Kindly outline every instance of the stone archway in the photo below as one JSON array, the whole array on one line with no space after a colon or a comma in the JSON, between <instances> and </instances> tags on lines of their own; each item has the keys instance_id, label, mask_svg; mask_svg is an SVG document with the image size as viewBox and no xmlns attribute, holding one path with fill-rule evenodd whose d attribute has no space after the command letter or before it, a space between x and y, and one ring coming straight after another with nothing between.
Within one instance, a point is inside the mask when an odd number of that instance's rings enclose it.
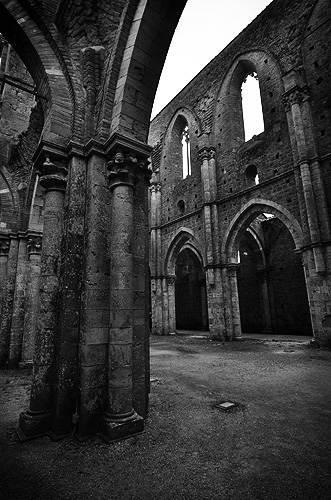
<instances>
[{"instance_id":1,"label":"stone archway","mask_svg":"<svg viewBox=\"0 0 331 500\"><path fill-rule=\"evenodd\" d=\"M206 278L202 267L201 258L189 248L183 248L180 252L176 260L175 302L176 318L176 330L189 330L208 331L208 319L206 289Z\"/></svg>"},{"instance_id":2,"label":"stone archway","mask_svg":"<svg viewBox=\"0 0 331 500\"><path fill-rule=\"evenodd\" d=\"M276 217L265 217L261 215L252 223L242 236L239 247L239 263L237 273L237 278L240 314L242 333L258 333L288 335L312 335L312 330L304 272L301 259L298 254L294 252L294 243L291 235L283 223Z\"/></svg>"},{"instance_id":3,"label":"stone archway","mask_svg":"<svg viewBox=\"0 0 331 500\"><path fill-rule=\"evenodd\" d=\"M241 324L241 331L257 331L269 333L281 333L311 335L311 324L304 271L298 252L302 245L303 237L300 225L290 212L276 203L268 200L250 200L238 213L231 222L222 246L224 260L232 271L232 278L230 282L230 300L236 304L232 309L237 317L233 319L237 324ZM280 239L279 248L270 235L276 228ZM287 299L281 296L281 283L288 293ZM243 286L254 288L254 292L248 294L244 291ZM255 307L258 316L251 319ZM254 308L247 302L253 298ZM286 270L287 265L291 269L291 273ZM247 314L251 316L250 321Z\"/></svg>"}]
</instances>

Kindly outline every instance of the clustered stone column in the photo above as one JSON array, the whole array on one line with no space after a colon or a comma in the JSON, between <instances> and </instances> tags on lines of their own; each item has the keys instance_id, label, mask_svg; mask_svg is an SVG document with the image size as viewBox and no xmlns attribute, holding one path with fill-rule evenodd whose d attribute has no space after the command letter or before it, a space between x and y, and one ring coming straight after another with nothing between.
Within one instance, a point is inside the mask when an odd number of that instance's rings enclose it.
<instances>
[{"instance_id":1,"label":"clustered stone column","mask_svg":"<svg viewBox=\"0 0 331 500\"><path fill-rule=\"evenodd\" d=\"M25 299L26 289L26 282L28 261L27 250L27 245L26 234L19 232L18 235L18 256L16 269L15 288L13 303L11 326L10 344L8 365L11 370L17 368L21 359L22 351L22 345L24 325Z\"/></svg>"},{"instance_id":2,"label":"clustered stone column","mask_svg":"<svg viewBox=\"0 0 331 500\"><path fill-rule=\"evenodd\" d=\"M7 272L7 266L8 258L10 243L9 235L5 233L0 233L0 279L1 283L5 283L6 282ZM0 314L2 310L3 301L4 297L4 287L0 287Z\"/></svg>"},{"instance_id":3,"label":"clustered stone column","mask_svg":"<svg viewBox=\"0 0 331 500\"><path fill-rule=\"evenodd\" d=\"M8 257L3 259L7 261L6 268L6 279L4 288L4 294L2 299L2 303L0 327L0 367L8 367L9 363L9 355L11 331L12 315L14 302L15 288L19 241L17 235L9 234L9 248L6 242L3 247L3 252L6 254L8 250Z\"/></svg>"},{"instance_id":4,"label":"clustered stone column","mask_svg":"<svg viewBox=\"0 0 331 500\"><path fill-rule=\"evenodd\" d=\"M153 313L152 318L152 333L161 335L165 332L163 320L163 304L162 281L162 269L161 246L161 231L160 227L161 221L161 207L162 197L161 184L159 181L159 170L153 172L150 184L150 260L151 282L151 305Z\"/></svg>"},{"instance_id":5,"label":"clustered stone column","mask_svg":"<svg viewBox=\"0 0 331 500\"><path fill-rule=\"evenodd\" d=\"M286 93L284 99L285 108L291 114L296 142L296 150L298 166L299 166L305 205L305 212L307 219L310 241L314 257L316 273L325 273L325 265L323 253L321 245L321 236L315 197L310 167L307 141L301 108L301 104L309 99L309 93L307 87L301 88L295 86Z\"/></svg>"},{"instance_id":6,"label":"clustered stone column","mask_svg":"<svg viewBox=\"0 0 331 500\"><path fill-rule=\"evenodd\" d=\"M109 188L112 194L111 209L110 250L110 316L108 354L108 388L107 407L100 425L101 436L105 439L110 441L142 431L144 424L143 418L137 414L133 407L132 353L133 343L133 256L134 219L133 196L136 182L139 180L140 172L146 162L140 164L134 154L117 150L115 155L111 158L108 164L108 170Z\"/></svg>"},{"instance_id":7,"label":"clustered stone column","mask_svg":"<svg viewBox=\"0 0 331 500\"><path fill-rule=\"evenodd\" d=\"M330 311L329 289L330 271L330 220L328 214L327 205L320 161L315 141L314 127L310 105L310 93L300 74L294 70L284 75L283 79L285 88L284 103L290 131L293 138L292 147L296 184L298 193L301 223L303 230L303 239L302 246L298 251L302 252L302 258L305 263L304 270L306 279L308 298L311 308L311 314L314 340L321 344L330 344L330 329L329 325Z\"/></svg>"},{"instance_id":8,"label":"clustered stone column","mask_svg":"<svg viewBox=\"0 0 331 500\"><path fill-rule=\"evenodd\" d=\"M60 249L62 234L63 207L66 185L67 168L59 162L52 162L48 156L40 169L40 183L45 189L45 201L42 256L41 261L40 294L40 308L36 334L35 345L33 375L29 410L20 415L18 431L22 438L34 437L51 431L52 415L52 387L53 367L55 351L55 337L58 300Z\"/></svg>"},{"instance_id":9,"label":"clustered stone column","mask_svg":"<svg viewBox=\"0 0 331 500\"><path fill-rule=\"evenodd\" d=\"M176 317L175 310L176 312L175 301L175 288L176 276L169 276L169 274L166 278L167 293L168 301L168 327L167 329L170 335L176 333Z\"/></svg>"},{"instance_id":10,"label":"clustered stone column","mask_svg":"<svg viewBox=\"0 0 331 500\"><path fill-rule=\"evenodd\" d=\"M202 141L206 144L201 147L198 153L201 166L201 178L203 206L203 214L206 249L205 259L206 261L206 279L208 302L209 331L211 336L232 340L234 337L239 335L237 330L234 334L232 320L230 322L228 316L233 307L237 310L230 301L237 298L235 292L227 295L225 290L229 290L228 276L225 270L221 268L225 265L221 261L219 245L219 238L218 209L215 203L217 195L216 172L215 159L216 155L215 148L208 146L208 137L202 137ZM233 285L237 285L235 281Z\"/></svg>"},{"instance_id":11,"label":"clustered stone column","mask_svg":"<svg viewBox=\"0 0 331 500\"><path fill-rule=\"evenodd\" d=\"M22 353L21 367L29 367L33 365L33 358L37 320L39 301L40 266L42 242L41 236L37 234L28 234L27 239L27 250L29 258L29 268L27 282L25 304L24 331Z\"/></svg>"},{"instance_id":12,"label":"clustered stone column","mask_svg":"<svg viewBox=\"0 0 331 500\"><path fill-rule=\"evenodd\" d=\"M5 285L7 281L7 272L8 260L10 244L10 239L8 233L0 233L0 282L3 284L0 288L0 311L1 323L2 325L3 314L5 306L6 294L6 290ZM8 355L7 350L6 336L0 335L0 367L2 368L6 365ZM2 329L0 327L0 332Z\"/></svg>"}]
</instances>

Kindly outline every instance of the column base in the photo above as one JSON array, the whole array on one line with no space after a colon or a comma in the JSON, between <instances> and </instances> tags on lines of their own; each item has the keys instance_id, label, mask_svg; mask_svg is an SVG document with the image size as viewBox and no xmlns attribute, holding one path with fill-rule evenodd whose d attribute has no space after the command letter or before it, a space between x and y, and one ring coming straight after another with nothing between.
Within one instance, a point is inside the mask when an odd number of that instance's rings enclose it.
<instances>
[{"instance_id":1,"label":"column base","mask_svg":"<svg viewBox=\"0 0 331 500\"><path fill-rule=\"evenodd\" d=\"M141 433L144 431L144 419L135 412L130 418L121 420L117 420L110 415L104 414L101 419L100 426L100 431L96 434L105 441L109 443L130 437L133 435Z\"/></svg>"},{"instance_id":2,"label":"column base","mask_svg":"<svg viewBox=\"0 0 331 500\"><path fill-rule=\"evenodd\" d=\"M16 427L16 432L21 442L43 436L43 435L47 435L51 432L52 418L53 416L51 411L43 412L34 412L29 410L20 414L19 419L19 424L17 428Z\"/></svg>"}]
</instances>

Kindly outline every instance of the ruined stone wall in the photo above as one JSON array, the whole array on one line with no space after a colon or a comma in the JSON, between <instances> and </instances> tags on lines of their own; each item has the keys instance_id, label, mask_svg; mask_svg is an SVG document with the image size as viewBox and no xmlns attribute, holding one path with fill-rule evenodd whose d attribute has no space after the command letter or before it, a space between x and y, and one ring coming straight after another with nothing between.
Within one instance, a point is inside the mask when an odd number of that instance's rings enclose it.
<instances>
[{"instance_id":1,"label":"ruined stone wall","mask_svg":"<svg viewBox=\"0 0 331 500\"><path fill-rule=\"evenodd\" d=\"M189 229L199 243L209 282L209 313L211 330L215 328L215 317L219 325L218 331L241 332L237 315L238 301L235 275L240 236L259 213L270 213L281 219L290 232L303 258L310 308L317 307L320 312L312 315L316 335L328 336L330 332L322 327L330 313L327 298L330 294L330 257L329 250L330 222L330 139L328 133L331 115L329 103L330 73L330 52L327 44L330 28L330 6L328 1L301 1L275 0L186 86L151 122L149 142L155 147L151 158L160 183L162 219L155 230L160 234L157 254L162 263L158 266L165 272L169 251L179 230ZM258 75L264 122L264 131L245 142L241 98L241 86L246 76L254 71ZM187 179L178 179L181 157L173 157L171 139L176 123L175 116L183 115L187 120L192 141L191 158L195 168ZM184 215L178 215L178 194L188 208ZM327 291L320 301L317 296L315 286ZM249 174L250 170L258 173L259 182L255 184ZM224 311L223 317L218 317L215 307ZM211 162L215 156L215 175ZM296 303L295 292L291 300Z\"/></svg>"}]
</instances>

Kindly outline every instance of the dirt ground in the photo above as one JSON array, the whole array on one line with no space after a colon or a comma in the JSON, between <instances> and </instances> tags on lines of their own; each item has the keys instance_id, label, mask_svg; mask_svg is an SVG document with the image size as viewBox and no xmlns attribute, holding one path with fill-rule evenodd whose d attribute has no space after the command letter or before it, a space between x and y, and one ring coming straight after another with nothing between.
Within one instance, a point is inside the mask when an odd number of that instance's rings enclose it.
<instances>
[{"instance_id":1,"label":"dirt ground","mask_svg":"<svg viewBox=\"0 0 331 500\"><path fill-rule=\"evenodd\" d=\"M331 500L331 351L308 346L307 342L291 341L260 341L249 339L224 344L204 338L173 336L167 337L153 337L151 343L151 383L150 413L144 434L109 445L95 437L81 443L69 438L53 443L46 437L20 444L14 432L19 412L27 408L31 373L27 372L0 371L0 402L1 408L0 435L0 500L67 500L71 499L118 500L140 499L145 500L209 499L240 500ZM236 403L229 411L221 410L218 404L225 401Z\"/></svg>"}]
</instances>

